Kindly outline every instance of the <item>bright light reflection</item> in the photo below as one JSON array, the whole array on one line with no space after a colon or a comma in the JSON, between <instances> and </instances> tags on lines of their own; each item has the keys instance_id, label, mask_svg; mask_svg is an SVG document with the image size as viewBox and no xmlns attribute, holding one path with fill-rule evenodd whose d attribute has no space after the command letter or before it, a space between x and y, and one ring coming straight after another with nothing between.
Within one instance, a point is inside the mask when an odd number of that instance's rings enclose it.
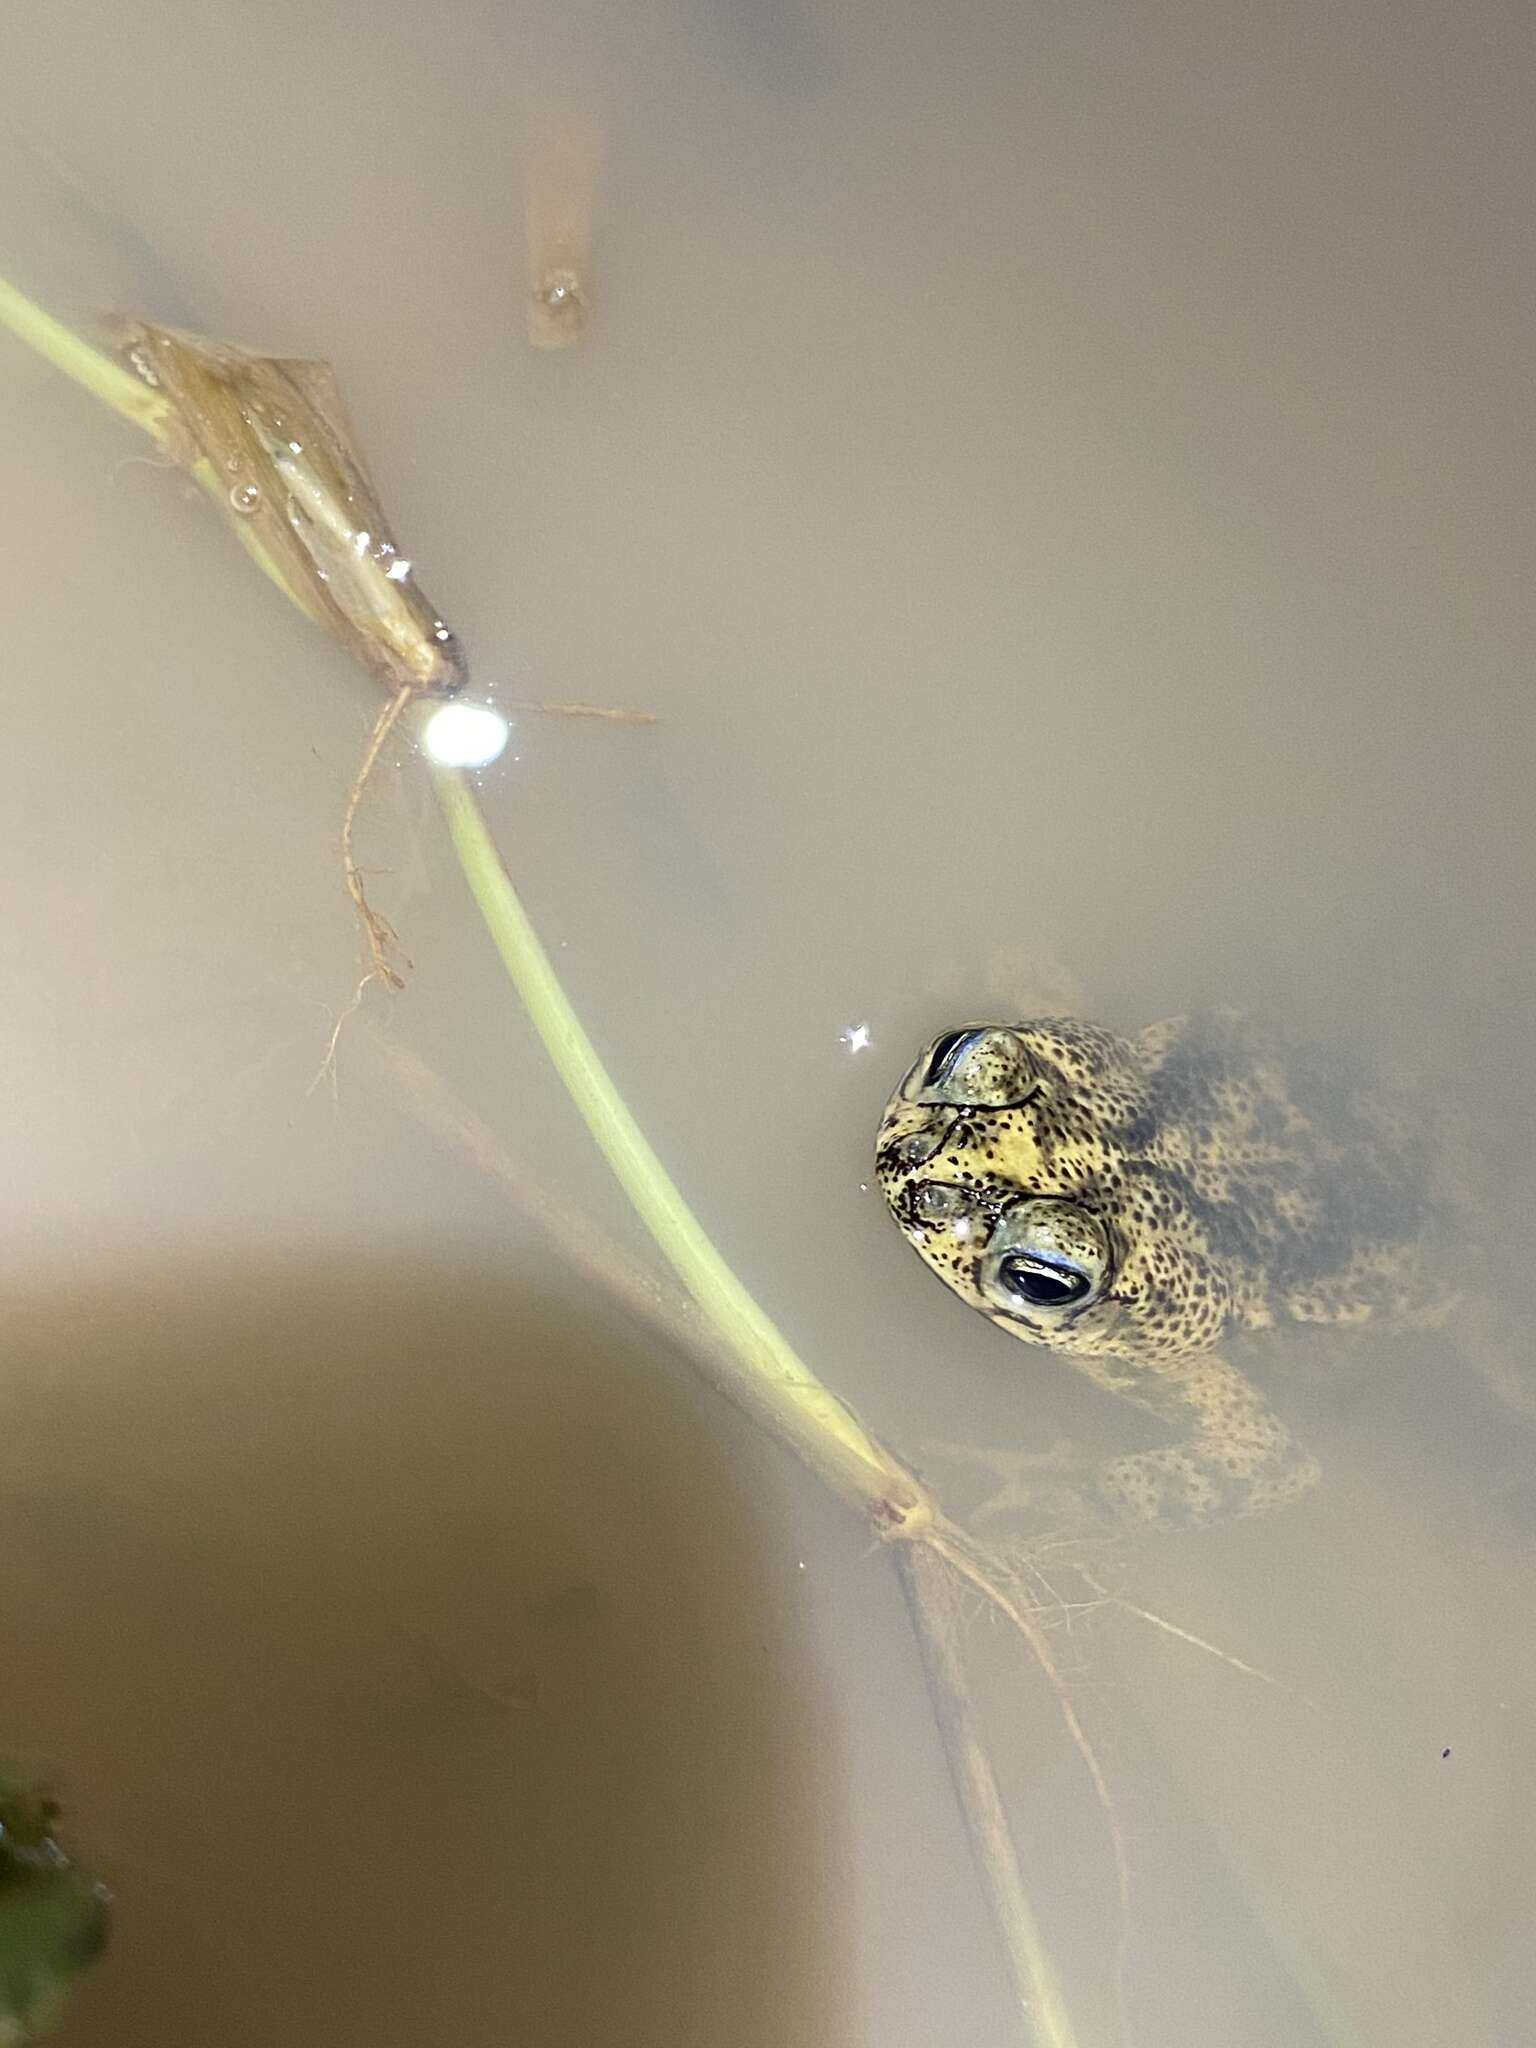
<instances>
[{"instance_id":1,"label":"bright light reflection","mask_svg":"<svg viewBox=\"0 0 1536 2048\"><path fill-rule=\"evenodd\" d=\"M857 1053L869 1048L873 1042L869 1026L865 1023L859 1023L845 1028L839 1035L840 1041L850 1053Z\"/></svg>"},{"instance_id":2,"label":"bright light reflection","mask_svg":"<svg viewBox=\"0 0 1536 2048\"><path fill-rule=\"evenodd\" d=\"M439 764L452 767L483 767L497 759L506 747L510 734L509 722L498 712L486 705L467 702L451 702L441 706L428 721L423 737L424 750Z\"/></svg>"}]
</instances>

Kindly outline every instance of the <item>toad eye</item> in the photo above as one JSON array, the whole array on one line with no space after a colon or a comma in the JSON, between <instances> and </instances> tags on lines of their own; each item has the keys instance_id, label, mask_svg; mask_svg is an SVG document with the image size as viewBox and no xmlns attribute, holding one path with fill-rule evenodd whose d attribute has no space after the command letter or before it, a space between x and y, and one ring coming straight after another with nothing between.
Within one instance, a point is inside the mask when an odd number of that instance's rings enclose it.
<instances>
[{"instance_id":1,"label":"toad eye","mask_svg":"<svg viewBox=\"0 0 1536 2048\"><path fill-rule=\"evenodd\" d=\"M949 1032L935 1040L910 1070L898 1095L906 1103L1000 1110L1024 1103L1037 1091L1038 1077L1023 1037L1009 1026L974 1025Z\"/></svg>"},{"instance_id":2,"label":"toad eye","mask_svg":"<svg viewBox=\"0 0 1536 2048\"><path fill-rule=\"evenodd\" d=\"M930 1087L939 1085L945 1078L952 1063L961 1050L975 1035L971 1030L957 1030L941 1036L929 1050L923 1075L923 1085Z\"/></svg>"},{"instance_id":3,"label":"toad eye","mask_svg":"<svg viewBox=\"0 0 1536 2048\"><path fill-rule=\"evenodd\" d=\"M1091 1276L1079 1266L1050 1262L1038 1256L1016 1253L999 1262L997 1277L1003 1289L1013 1298L1032 1307L1049 1309L1066 1307L1082 1301L1092 1289Z\"/></svg>"},{"instance_id":4,"label":"toad eye","mask_svg":"<svg viewBox=\"0 0 1536 2048\"><path fill-rule=\"evenodd\" d=\"M1000 1217L980 1263L978 1278L981 1291L992 1306L1004 1314L1039 1319L1062 1318L1095 1302L1104 1290L1110 1267L1110 1247L1103 1226L1096 1217L1072 1203L1047 1199L1015 1201Z\"/></svg>"}]
</instances>

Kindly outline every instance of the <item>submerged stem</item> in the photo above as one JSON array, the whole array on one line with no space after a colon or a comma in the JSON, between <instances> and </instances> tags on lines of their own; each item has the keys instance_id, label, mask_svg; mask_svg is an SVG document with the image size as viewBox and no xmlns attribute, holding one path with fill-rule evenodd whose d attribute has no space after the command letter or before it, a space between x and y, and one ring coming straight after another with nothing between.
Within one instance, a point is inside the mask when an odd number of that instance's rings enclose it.
<instances>
[{"instance_id":1,"label":"submerged stem","mask_svg":"<svg viewBox=\"0 0 1536 2048\"><path fill-rule=\"evenodd\" d=\"M934 1692L940 1725L990 1901L1000 1925L1021 2015L1040 2048L1076 2048L1076 2038L1019 1871L1002 1804L970 1713L960 1661L951 1640L956 1583L967 1580L1002 1609L1041 1653L1002 1581L944 1517L936 1499L906 1466L867 1432L849 1407L814 1375L720 1254L640 1130L569 1002L508 875L468 783L457 771L433 768L434 784L463 873L508 974L568 1091L633 1206L737 1368L735 1392L831 1484L866 1510L883 1538L901 1543L903 1580ZM227 492L206 458L191 459L168 400L0 279L0 321L27 345L177 457L227 513ZM255 536L232 519L234 530L267 576L312 620L316 610ZM1104 1784L1048 1655L1041 1659L1101 1794ZM403 689L375 732L375 753L413 693Z\"/></svg>"},{"instance_id":2,"label":"submerged stem","mask_svg":"<svg viewBox=\"0 0 1536 2048\"><path fill-rule=\"evenodd\" d=\"M436 767L433 779L463 871L503 963L570 1095L632 1204L685 1287L730 1348L754 1398L806 1461L868 1510L886 1538L896 1538L901 1574L953 1780L966 1818L979 1875L1001 1933L1020 2018L1040 2048L1076 2048L1076 2033L1025 1886L998 1788L980 1736L953 1637L957 1584L967 1581L1004 1611L1030 1644L1058 1695L1071 1739L1082 1756L1105 1810L1125 1902L1124 1853L1100 1767L1039 1633L920 1482L862 1427L850 1409L806 1367L714 1246L645 1138L574 1013L501 860L473 794L459 772Z\"/></svg>"},{"instance_id":3,"label":"submerged stem","mask_svg":"<svg viewBox=\"0 0 1536 2048\"><path fill-rule=\"evenodd\" d=\"M685 1288L730 1343L760 1398L823 1473L871 1512L886 1531L913 1534L934 1519L934 1504L915 1477L867 1433L847 1405L807 1367L715 1247L647 1141L574 1012L508 875L477 803L461 773L436 767L432 777L463 872L504 965L568 1091L617 1179Z\"/></svg>"},{"instance_id":4,"label":"submerged stem","mask_svg":"<svg viewBox=\"0 0 1536 2048\"><path fill-rule=\"evenodd\" d=\"M1044 2048L1076 2048L1077 2037L1019 1868L998 1783L975 1715L956 1638L958 1611L955 1584L936 1551L923 1543L900 1548L898 1564L936 1720L943 1738L955 1792L966 1821L973 1854L1003 1944L1021 2014Z\"/></svg>"}]
</instances>

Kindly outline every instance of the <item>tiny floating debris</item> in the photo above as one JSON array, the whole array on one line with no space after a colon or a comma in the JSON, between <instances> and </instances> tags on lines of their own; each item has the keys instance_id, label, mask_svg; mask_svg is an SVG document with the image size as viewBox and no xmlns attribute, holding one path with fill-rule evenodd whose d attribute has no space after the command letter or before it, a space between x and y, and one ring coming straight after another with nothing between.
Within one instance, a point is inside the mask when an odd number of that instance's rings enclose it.
<instances>
[{"instance_id":1,"label":"tiny floating debris","mask_svg":"<svg viewBox=\"0 0 1536 2048\"><path fill-rule=\"evenodd\" d=\"M600 151L595 123L587 117L566 113L545 115L535 121L529 145L527 202L528 338L533 347L547 352L571 347L585 334L591 312L592 224L595 185Z\"/></svg>"}]
</instances>

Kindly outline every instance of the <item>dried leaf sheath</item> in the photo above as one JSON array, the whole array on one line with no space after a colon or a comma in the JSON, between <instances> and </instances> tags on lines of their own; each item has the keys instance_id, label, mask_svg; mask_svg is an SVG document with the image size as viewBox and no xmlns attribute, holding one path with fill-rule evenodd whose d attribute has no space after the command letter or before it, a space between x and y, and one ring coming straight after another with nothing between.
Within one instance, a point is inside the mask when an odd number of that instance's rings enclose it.
<instances>
[{"instance_id":1,"label":"dried leaf sheath","mask_svg":"<svg viewBox=\"0 0 1536 2048\"><path fill-rule=\"evenodd\" d=\"M259 356L225 343L137 321L122 334L126 359L140 378L166 396L186 440L180 456L190 466L202 458L227 486L229 512L259 546L295 602L394 693L404 688L429 696L453 696L467 681L461 646L415 583L410 562L399 552L352 434L332 371L322 362Z\"/></svg>"}]
</instances>

